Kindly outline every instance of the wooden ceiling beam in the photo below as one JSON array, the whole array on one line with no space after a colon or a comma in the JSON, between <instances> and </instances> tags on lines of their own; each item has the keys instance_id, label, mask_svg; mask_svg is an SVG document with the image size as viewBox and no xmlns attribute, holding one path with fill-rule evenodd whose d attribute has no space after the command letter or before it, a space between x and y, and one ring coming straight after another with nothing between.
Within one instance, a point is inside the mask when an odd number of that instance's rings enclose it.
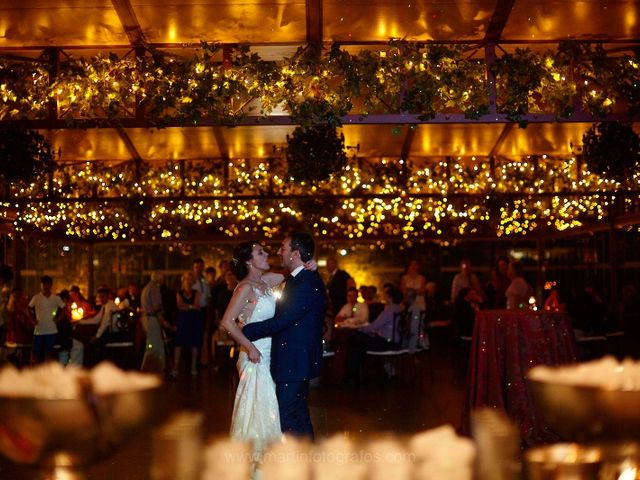
<instances>
[{"instance_id":1,"label":"wooden ceiling beam","mask_svg":"<svg viewBox=\"0 0 640 480\"><path fill-rule=\"evenodd\" d=\"M344 126L353 125L397 124L401 125L422 124L503 124L514 123L504 114L493 114L483 115L477 120L466 118L463 113L455 114L439 114L430 120L421 120L418 115L404 114L378 114L365 116L357 114L346 115L340 118ZM125 128L158 128L153 123L143 118L136 118L130 117L111 120L105 118L99 119L77 120L74 126L70 124L68 119L57 119L53 120L43 119L4 120L0 121L0 125L11 125L19 128L42 129L76 129L99 128L114 128L118 126ZM266 118L258 116L245 117L232 125L224 125L215 120L204 118L195 123L185 123L179 120L169 120L163 123L163 127L184 127L182 128L221 126L235 127L242 126L280 126L295 125L289 115L274 115ZM567 118L558 118L553 114L530 114L522 115L522 121L529 123L587 123L620 121L627 122L640 122L640 115L633 116L617 114L612 114L602 117L593 116L585 112L578 112Z\"/></svg>"},{"instance_id":2,"label":"wooden ceiling beam","mask_svg":"<svg viewBox=\"0 0 640 480\"><path fill-rule=\"evenodd\" d=\"M407 160L411 151L412 147L416 134L417 127L413 126L408 126L407 130L401 151L400 155L400 159Z\"/></svg>"},{"instance_id":3,"label":"wooden ceiling beam","mask_svg":"<svg viewBox=\"0 0 640 480\"><path fill-rule=\"evenodd\" d=\"M66 51L80 51L85 50L93 52L97 50L126 50L131 48L131 44L60 44L53 47ZM625 51L640 44L639 39L611 39L604 38L598 39L575 40L576 43L613 45L622 45L621 49ZM20 52L28 52L41 51L48 48L52 48L52 45L15 45L13 46L0 46L0 53L5 52L15 55ZM562 40L558 39L523 40L501 40L497 43L504 45L556 45ZM145 46L156 49L182 49L186 50L198 48L199 44L187 45L183 43L145 42ZM421 40L419 43L441 45L469 45L486 43L484 39L475 41L463 40ZM249 46L256 47L296 47L301 46L301 42L252 42ZM348 41L350 42L339 42L342 47L355 46L378 46L382 47L388 45L389 41ZM237 43L221 43L221 45L237 45ZM76 56L84 56L81 52ZM25 59L33 60L30 56Z\"/></svg>"},{"instance_id":4,"label":"wooden ceiling beam","mask_svg":"<svg viewBox=\"0 0 640 480\"><path fill-rule=\"evenodd\" d=\"M504 142L515 125L514 123L507 123L504 127L494 145L488 155L489 158L496 156Z\"/></svg>"},{"instance_id":5,"label":"wooden ceiling beam","mask_svg":"<svg viewBox=\"0 0 640 480\"><path fill-rule=\"evenodd\" d=\"M135 46L145 44L145 37L130 0L111 0L114 8L125 32L131 44Z\"/></svg>"},{"instance_id":6,"label":"wooden ceiling beam","mask_svg":"<svg viewBox=\"0 0 640 480\"><path fill-rule=\"evenodd\" d=\"M493 15L488 25L484 40L485 43L499 43L503 31L508 20L515 3L515 0L497 0Z\"/></svg>"},{"instance_id":7,"label":"wooden ceiling beam","mask_svg":"<svg viewBox=\"0 0 640 480\"><path fill-rule=\"evenodd\" d=\"M116 129L119 136L121 140L122 140L131 156L131 159L138 162L142 162L143 160L137 149L129 136L126 131L123 127L119 126Z\"/></svg>"},{"instance_id":8,"label":"wooden ceiling beam","mask_svg":"<svg viewBox=\"0 0 640 480\"><path fill-rule=\"evenodd\" d=\"M196 202L201 201L238 201L259 200L263 201L298 200L308 199L333 201L351 199L391 199L400 198L400 194L351 193L351 194L251 194L189 195L153 196L146 197L146 200L152 203L160 203L180 201ZM446 194L438 193L407 193L404 197L409 198L424 199L428 198L439 199L473 199L485 201L488 195L503 199L534 199L555 197L566 198L579 198L597 196L605 198L618 197L626 198L640 195L640 189L622 191L556 192L539 192L535 193L517 192L490 192L473 193L451 192ZM50 197L22 198L11 198L6 201L12 204L21 205L31 203L43 203L54 202L58 204L79 203L118 203L130 201L130 197L123 196L115 197L64 197L52 196Z\"/></svg>"},{"instance_id":9,"label":"wooden ceiling beam","mask_svg":"<svg viewBox=\"0 0 640 480\"><path fill-rule=\"evenodd\" d=\"M323 0L305 0L306 20L306 36L307 44L316 48L319 52L323 42Z\"/></svg>"}]
</instances>

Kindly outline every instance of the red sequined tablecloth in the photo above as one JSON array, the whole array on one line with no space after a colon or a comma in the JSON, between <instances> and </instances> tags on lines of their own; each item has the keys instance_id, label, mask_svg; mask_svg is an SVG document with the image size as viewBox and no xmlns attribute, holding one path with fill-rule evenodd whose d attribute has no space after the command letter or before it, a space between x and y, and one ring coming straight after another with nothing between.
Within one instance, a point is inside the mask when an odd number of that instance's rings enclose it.
<instances>
[{"instance_id":1,"label":"red sequined tablecloth","mask_svg":"<svg viewBox=\"0 0 640 480\"><path fill-rule=\"evenodd\" d=\"M470 413L474 408L489 407L503 410L514 423L519 427L523 441L528 445L558 441L557 436L547 428L541 417L536 411L526 377L527 370L538 364L555 365L575 362L575 340L569 316L565 312L533 311L486 310L478 312L475 323L467 375L466 397L461 426L462 433L470 432Z\"/></svg>"}]
</instances>

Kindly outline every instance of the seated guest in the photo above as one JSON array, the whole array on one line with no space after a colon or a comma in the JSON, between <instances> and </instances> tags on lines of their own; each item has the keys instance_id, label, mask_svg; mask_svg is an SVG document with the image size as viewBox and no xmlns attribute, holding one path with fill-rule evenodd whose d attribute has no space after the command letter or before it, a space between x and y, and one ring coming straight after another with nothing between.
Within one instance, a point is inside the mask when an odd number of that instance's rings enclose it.
<instances>
[{"instance_id":1,"label":"seated guest","mask_svg":"<svg viewBox=\"0 0 640 480\"><path fill-rule=\"evenodd\" d=\"M585 284L582 288L578 288L574 297L571 302L567 305L567 309L572 318L572 324L577 338L585 336L602 335L607 332L607 316L608 308L606 304L591 284Z\"/></svg>"},{"instance_id":2,"label":"seated guest","mask_svg":"<svg viewBox=\"0 0 640 480\"><path fill-rule=\"evenodd\" d=\"M361 288L361 294L366 304L367 304L369 317L368 318L368 323L372 323L384 309L384 304L380 302L377 298L377 288L374 286L366 286Z\"/></svg>"},{"instance_id":3,"label":"seated guest","mask_svg":"<svg viewBox=\"0 0 640 480\"><path fill-rule=\"evenodd\" d=\"M78 308L83 308L85 313L93 311L90 302L81 294L80 287L74 284L69 291L69 301L76 304Z\"/></svg>"},{"instance_id":4,"label":"seated guest","mask_svg":"<svg viewBox=\"0 0 640 480\"><path fill-rule=\"evenodd\" d=\"M110 327L112 315L118 310L114 302L109 298L110 292L109 288L105 287L100 287L97 292L97 299L101 308L95 316L79 321L78 324L89 325L98 325L98 329L88 343L93 345L99 342L108 328ZM84 356L85 348L89 346L78 339L74 338L71 350L69 362L71 364L82 366L84 362Z\"/></svg>"},{"instance_id":5,"label":"seated guest","mask_svg":"<svg viewBox=\"0 0 640 480\"><path fill-rule=\"evenodd\" d=\"M367 325L369 322L369 314L367 304L358 302L358 290L354 287L349 287L347 293L347 302L339 311L335 318L335 323L337 328L358 328Z\"/></svg>"},{"instance_id":6,"label":"seated guest","mask_svg":"<svg viewBox=\"0 0 640 480\"><path fill-rule=\"evenodd\" d=\"M522 276L522 265L518 262L514 261L510 263L508 272L511 279L511 282L505 293L506 295L506 305L508 310L523 309L528 308L529 304L528 302L533 293L533 289Z\"/></svg>"},{"instance_id":7,"label":"seated guest","mask_svg":"<svg viewBox=\"0 0 640 480\"><path fill-rule=\"evenodd\" d=\"M393 286L385 289L386 306L382 312L373 323L360 328L352 338L350 344L347 356L347 381L355 381L358 379L361 366L367 351L383 351L398 348L400 342L400 338L398 326L396 322L397 315L403 311L402 304L403 296L401 291Z\"/></svg>"},{"instance_id":8,"label":"seated guest","mask_svg":"<svg viewBox=\"0 0 640 480\"><path fill-rule=\"evenodd\" d=\"M126 287L122 287L117 290L116 296L114 301L119 310L124 310L130 308L130 303L128 297L128 291Z\"/></svg>"}]
</instances>

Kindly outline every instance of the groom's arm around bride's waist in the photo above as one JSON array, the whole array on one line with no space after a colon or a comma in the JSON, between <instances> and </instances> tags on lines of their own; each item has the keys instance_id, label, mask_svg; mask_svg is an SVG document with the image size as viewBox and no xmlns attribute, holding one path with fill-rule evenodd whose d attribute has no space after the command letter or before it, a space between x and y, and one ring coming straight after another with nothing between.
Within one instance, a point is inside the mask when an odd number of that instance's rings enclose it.
<instances>
[{"instance_id":1,"label":"groom's arm around bride's waist","mask_svg":"<svg viewBox=\"0 0 640 480\"><path fill-rule=\"evenodd\" d=\"M244 335L251 341L261 338L272 336L290 327L296 323L304 319L310 312L321 310L323 318L326 305L324 293L324 285L319 278L299 283L295 288L290 290L287 294L290 298L282 298L283 303L273 318L264 321L252 323L245 326L243 330Z\"/></svg>"}]
</instances>

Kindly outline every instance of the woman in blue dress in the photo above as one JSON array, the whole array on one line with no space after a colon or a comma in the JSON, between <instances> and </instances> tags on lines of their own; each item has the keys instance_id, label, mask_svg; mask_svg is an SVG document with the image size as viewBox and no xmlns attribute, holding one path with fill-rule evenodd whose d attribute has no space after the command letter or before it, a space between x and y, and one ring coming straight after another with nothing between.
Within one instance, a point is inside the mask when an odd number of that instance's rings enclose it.
<instances>
[{"instance_id":1,"label":"woman in blue dress","mask_svg":"<svg viewBox=\"0 0 640 480\"><path fill-rule=\"evenodd\" d=\"M173 371L171 373L172 378L176 378L178 374L178 370L182 349L187 348L191 348L191 371L192 375L197 375L197 361L199 348L201 348L203 340L203 325L199 307L200 303L200 293L192 287L194 283L194 278L193 274L190 270L182 275L181 287L177 294L177 301L178 311L175 342Z\"/></svg>"}]
</instances>

